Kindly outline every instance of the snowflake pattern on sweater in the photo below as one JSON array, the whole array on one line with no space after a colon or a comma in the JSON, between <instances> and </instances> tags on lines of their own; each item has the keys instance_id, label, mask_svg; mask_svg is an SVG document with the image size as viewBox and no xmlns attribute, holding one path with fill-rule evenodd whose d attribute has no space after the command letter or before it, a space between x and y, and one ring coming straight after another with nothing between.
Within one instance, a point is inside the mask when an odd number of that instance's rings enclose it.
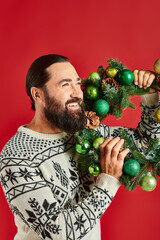
<instances>
[{"instance_id":1,"label":"snowflake pattern on sweater","mask_svg":"<svg viewBox=\"0 0 160 240\"><path fill-rule=\"evenodd\" d=\"M110 204L114 196L120 185L117 179L105 174L101 174L99 183L95 185L95 179L88 174L84 174L79 170L77 162L78 155L75 151L74 146L74 137L65 133L57 134L40 134L21 126L18 131L8 142L3 149L0 156L0 180L8 202L13 214L21 220L33 232L35 239L64 239L68 240L81 239L85 238L91 230L93 230L102 215ZM150 137L155 138L160 136L160 125L155 122L154 117L154 113L159 106L158 104L151 106L142 106L143 111L141 120L136 130L130 129L125 129L141 151L142 144L145 144ZM101 136L106 138L110 136L117 137L119 128L109 127L101 124L97 129Z\"/></svg>"}]
</instances>

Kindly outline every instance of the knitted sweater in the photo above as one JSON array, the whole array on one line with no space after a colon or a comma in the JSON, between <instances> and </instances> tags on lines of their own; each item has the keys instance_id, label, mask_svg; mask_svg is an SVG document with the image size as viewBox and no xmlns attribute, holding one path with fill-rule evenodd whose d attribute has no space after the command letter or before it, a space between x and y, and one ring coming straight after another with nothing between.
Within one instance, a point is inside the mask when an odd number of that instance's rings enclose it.
<instances>
[{"instance_id":1,"label":"knitted sweater","mask_svg":"<svg viewBox=\"0 0 160 240\"><path fill-rule=\"evenodd\" d=\"M14 136L9 141L2 150L0 157L0 180L9 205L15 217L15 222L17 226L18 230L15 240L34 240L43 239L70 240L79 239L90 240L88 239L96 240L100 239L100 218L110 204L117 191L120 186L120 182L115 178L104 173L100 175L97 184L93 177L88 174L84 174L79 171L77 162L78 154L75 152L73 136L65 133L55 134L44 134L36 132L22 126ZM154 94L142 97L142 117L137 130L129 129L125 129L139 148L148 141L149 138L160 137L160 125L155 122L154 118L154 114L158 106L158 94ZM101 124L96 130L104 137L117 136L119 127L109 127Z\"/></svg>"}]
</instances>

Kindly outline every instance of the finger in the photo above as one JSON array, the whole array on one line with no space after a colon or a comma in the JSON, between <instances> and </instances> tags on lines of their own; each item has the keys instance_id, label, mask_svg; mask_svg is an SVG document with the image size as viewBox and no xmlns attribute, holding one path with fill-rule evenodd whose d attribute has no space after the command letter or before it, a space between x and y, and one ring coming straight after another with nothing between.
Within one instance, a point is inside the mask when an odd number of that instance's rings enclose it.
<instances>
[{"instance_id":1,"label":"finger","mask_svg":"<svg viewBox=\"0 0 160 240\"><path fill-rule=\"evenodd\" d=\"M128 153L129 153L129 149L127 149L123 150L118 156L117 161L117 171L119 174L117 175L121 176L123 171L124 160Z\"/></svg>"},{"instance_id":2,"label":"finger","mask_svg":"<svg viewBox=\"0 0 160 240\"><path fill-rule=\"evenodd\" d=\"M133 72L134 76L134 84L137 85L138 85L138 70L134 70Z\"/></svg>"},{"instance_id":3,"label":"finger","mask_svg":"<svg viewBox=\"0 0 160 240\"><path fill-rule=\"evenodd\" d=\"M116 165L117 161L118 161L118 157L120 153L121 148L122 148L124 143L124 139L121 139L114 147L112 151L111 158L112 156L111 160L114 165Z\"/></svg>"},{"instance_id":4,"label":"finger","mask_svg":"<svg viewBox=\"0 0 160 240\"><path fill-rule=\"evenodd\" d=\"M111 150L117 143L120 139L120 137L116 137L116 138L111 139L108 143L104 145L105 148L109 150ZM103 146L102 145L102 147L103 147Z\"/></svg>"},{"instance_id":5,"label":"finger","mask_svg":"<svg viewBox=\"0 0 160 240\"><path fill-rule=\"evenodd\" d=\"M120 153L119 154L117 160L122 162L123 163L125 158L129 152L130 150L128 148L124 150Z\"/></svg>"},{"instance_id":6,"label":"finger","mask_svg":"<svg viewBox=\"0 0 160 240\"><path fill-rule=\"evenodd\" d=\"M150 72L149 71L145 71L147 72L144 72L143 79L142 87L145 88L147 88L147 84L150 76Z\"/></svg>"},{"instance_id":7,"label":"finger","mask_svg":"<svg viewBox=\"0 0 160 240\"><path fill-rule=\"evenodd\" d=\"M147 83L147 87L150 87L153 82L155 78L155 76L152 72L149 76Z\"/></svg>"},{"instance_id":8,"label":"finger","mask_svg":"<svg viewBox=\"0 0 160 240\"><path fill-rule=\"evenodd\" d=\"M111 136L106 139L105 140L100 146L100 153L101 155L105 152L104 151L105 146L114 138Z\"/></svg>"},{"instance_id":9,"label":"finger","mask_svg":"<svg viewBox=\"0 0 160 240\"><path fill-rule=\"evenodd\" d=\"M104 149L105 153L104 151L106 162L106 163L110 163L111 159L111 155L114 153L112 153L113 151L116 152L116 150L113 150L114 146L117 144L120 139L121 138L117 137L113 139L112 139L109 143L104 146Z\"/></svg>"},{"instance_id":10,"label":"finger","mask_svg":"<svg viewBox=\"0 0 160 240\"><path fill-rule=\"evenodd\" d=\"M105 140L100 146L100 150L102 148L104 148L104 146L105 146L114 138L111 136L106 139Z\"/></svg>"},{"instance_id":11,"label":"finger","mask_svg":"<svg viewBox=\"0 0 160 240\"><path fill-rule=\"evenodd\" d=\"M100 155L101 159L103 159L105 155L105 146L114 138L111 136L105 140L100 146Z\"/></svg>"},{"instance_id":12,"label":"finger","mask_svg":"<svg viewBox=\"0 0 160 240\"><path fill-rule=\"evenodd\" d=\"M121 148L124 142L124 139L118 140L118 137L117 139L117 143L116 141L112 141L110 144L111 150L109 151L106 150L105 157L106 155L106 164L112 168L116 165L117 159ZM111 145L112 143L112 147Z\"/></svg>"},{"instance_id":13,"label":"finger","mask_svg":"<svg viewBox=\"0 0 160 240\"><path fill-rule=\"evenodd\" d=\"M120 139L115 145L113 148L113 150L114 150L119 153L120 150L123 145L124 141L124 139Z\"/></svg>"},{"instance_id":14,"label":"finger","mask_svg":"<svg viewBox=\"0 0 160 240\"><path fill-rule=\"evenodd\" d=\"M113 166L111 163L110 167L111 165L110 170L111 174L115 173L114 174L114 176L118 178L119 180L119 178L122 174L123 171L124 159L128 153L129 151L129 149L126 149L124 150L120 153L119 154L117 158L116 158L117 160L115 164Z\"/></svg>"},{"instance_id":15,"label":"finger","mask_svg":"<svg viewBox=\"0 0 160 240\"><path fill-rule=\"evenodd\" d=\"M141 88L143 87L144 76L145 72L146 71L142 70L140 72L139 70L138 77L138 87Z\"/></svg>"},{"instance_id":16,"label":"finger","mask_svg":"<svg viewBox=\"0 0 160 240\"><path fill-rule=\"evenodd\" d=\"M113 139L110 138L106 140L108 141L103 142L103 144L101 144L100 149L100 158L101 168L104 169L108 169L110 165L111 159L111 152L116 143L121 139L118 137L117 137Z\"/></svg>"},{"instance_id":17,"label":"finger","mask_svg":"<svg viewBox=\"0 0 160 240\"><path fill-rule=\"evenodd\" d=\"M111 153L111 157L113 158L112 162L113 160L116 161L117 159L117 157L119 153L122 146L123 146L124 140L125 139L122 139L118 141L113 148Z\"/></svg>"}]
</instances>

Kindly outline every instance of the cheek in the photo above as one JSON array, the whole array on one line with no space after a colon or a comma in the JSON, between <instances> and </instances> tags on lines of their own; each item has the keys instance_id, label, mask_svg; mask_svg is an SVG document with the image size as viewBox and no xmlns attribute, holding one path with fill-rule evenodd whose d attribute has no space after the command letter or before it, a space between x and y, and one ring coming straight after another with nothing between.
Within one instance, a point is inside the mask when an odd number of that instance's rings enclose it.
<instances>
[{"instance_id":1,"label":"cheek","mask_svg":"<svg viewBox=\"0 0 160 240\"><path fill-rule=\"evenodd\" d=\"M83 91L81 97L83 101L84 96Z\"/></svg>"},{"instance_id":2,"label":"cheek","mask_svg":"<svg viewBox=\"0 0 160 240\"><path fill-rule=\"evenodd\" d=\"M62 95L59 95L55 97L56 102L62 107L60 108L63 108L64 110L65 106L65 105L69 98L67 94L63 93Z\"/></svg>"},{"instance_id":3,"label":"cheek","mask_svg":"<svg viewBox=\"0 0 160 240\"><path fill-rule=\"evenodd\" d=\"M80 97L83 101L83 94L84 96L82 89L80 89L79 92L79 99Z\"/></svg>"},{"instance_id":4,"label":"cheek","mask_svg":"<svg viewBox=\"0 0 160 240\"><path fill-rule=\"evenodd\" d=\"M65 100L66 98L67 100L67 90L66 92L58 90L56 92L55 91L53 96L54 98L57 102L64 102Z\"/></svg>"}]
</instances>

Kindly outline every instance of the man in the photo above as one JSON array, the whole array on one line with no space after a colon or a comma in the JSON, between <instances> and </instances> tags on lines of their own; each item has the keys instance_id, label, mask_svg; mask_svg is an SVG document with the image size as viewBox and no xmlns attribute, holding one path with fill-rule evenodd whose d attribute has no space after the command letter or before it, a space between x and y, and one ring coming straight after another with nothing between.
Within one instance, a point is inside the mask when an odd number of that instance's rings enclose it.
<instances>
[{"instance_id":1,"label":"man","mask_svg":"<svg viewBox=\"0 0 160 240\"><path fill-rule=\"evenodd\" d=\"M83 96L80 85L81 81L76 71L67 58L57 55L47 55L39 58L33 62L27 74L26 83L27 93L32 101L32 109L35 110L35 116L29 124L20 127L16 135L12 137L2 150L0 157L0 177L2 186L11 209L15 217L15 222L17 226L18 230L15 240L62 239L88 239L96 240L100 239L100 218L110 204L120 185L119 178L122 173L124 159L130 149L120 150L124 141L117 136L118 128L110 128L101 124L97 129L106 140L101 146L101 168L102 172L95 184L95 179L88 174L84 175L78 169L77 161L78 155L75 151L73 133L85 127L86 119L82 106ZM158 96L156 92L142 97L142 104L143 112L141 121L136 131L130 129L126 129L139 148L147 141L147 137L159 137L160 127L154 120L154 113L158 107ZM134 70L135 80L135 84L145 88L150 86L155 77L153 73L142 71Z\"/></svg>"}]
</instances>

